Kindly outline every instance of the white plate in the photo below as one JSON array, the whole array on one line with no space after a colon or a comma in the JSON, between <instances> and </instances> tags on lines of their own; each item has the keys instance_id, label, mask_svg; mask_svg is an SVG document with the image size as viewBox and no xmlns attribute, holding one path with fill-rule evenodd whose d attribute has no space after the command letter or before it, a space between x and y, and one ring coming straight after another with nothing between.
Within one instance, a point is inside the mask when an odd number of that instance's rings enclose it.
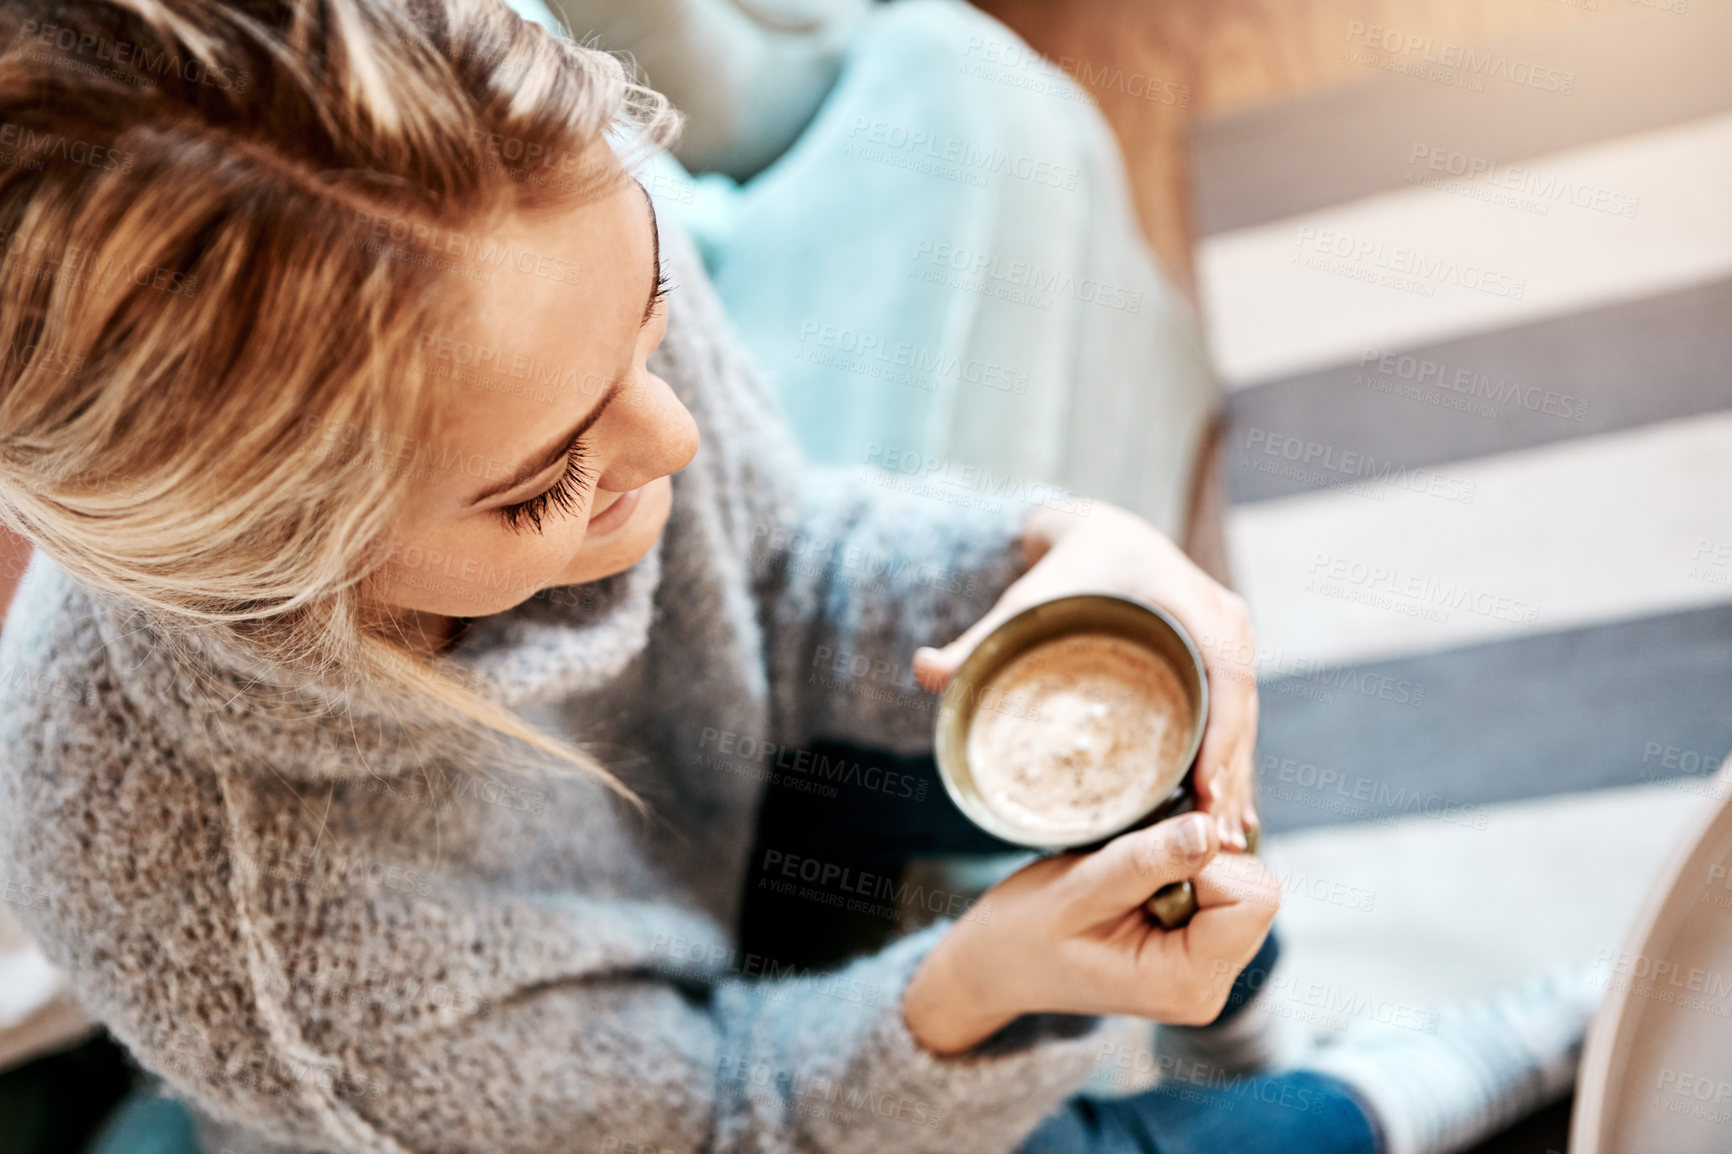
<instances>
[{"instance_id":1,"label":"white plate","mask_svg":"<svg viewBox=\"0 0 1732 1154\"><path fill-rule=\"evenodd\" d=\"M1732 1150L1732 759L1715 776L1699 779L1703 790L1703 818L1681 843L1649 894L1618 954L1603 960L1602 971L1609 979L1607 995L1590 1029L1581 1066L1572 1127L1571 1154L1722 1154Z\"/></svg>"}]
</instances>

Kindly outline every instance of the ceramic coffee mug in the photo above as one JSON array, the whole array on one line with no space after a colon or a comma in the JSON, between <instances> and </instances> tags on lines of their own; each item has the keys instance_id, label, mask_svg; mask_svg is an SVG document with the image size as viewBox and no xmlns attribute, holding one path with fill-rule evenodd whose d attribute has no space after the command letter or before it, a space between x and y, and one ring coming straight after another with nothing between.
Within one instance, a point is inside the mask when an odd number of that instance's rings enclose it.
<instances>
[{"instance_id":1,"label":"ceramic coffee mug","mask_svg":"<svg viewBox=\"0 0 1732 1154\"><path fill-rule=\"evenodd\" d=\"M1048 851L1095 849L1115 836L1195 809L1194 770L1208 712L1208 685L1201 654L1181 625L1160 608L1114 594L1082 594L1055 599L1024 610L998 626L974 649L951 680L940 700L935 730L935 758L943 784L958 808L983 830L1014 844ZM983 702L983 690L1010 661L1039 645L1079 633L1106 634L1134 643L1164 662L1176 675L1187 697L1189 731L1184 754L1153 792L1157 799L1145 812L1107 827L1065 836L1022 828L988 805L978 790L967 753L969 729ZM1184 925L1198 908L1190 881L1163 886L1145 905L1150 915L1166 929Z\"/></svg>"}]
</instances>

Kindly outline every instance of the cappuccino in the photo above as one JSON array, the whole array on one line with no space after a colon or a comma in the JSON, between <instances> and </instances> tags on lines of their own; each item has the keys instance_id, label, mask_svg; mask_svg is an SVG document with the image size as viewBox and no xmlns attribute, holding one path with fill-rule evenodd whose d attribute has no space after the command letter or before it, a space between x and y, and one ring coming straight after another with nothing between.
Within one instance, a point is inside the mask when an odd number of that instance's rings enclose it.
<instances>
[{"instance_id":1,"label":"cappuccino","mask_svg":"<svg viewBox=\"0 0 1732 1154\"><path fill-rule=\"evenodd\" d=\"M1137 643L1107 633L1083 632L1039 644L1009 661L982 687L984 701L998 698L1032 702L1032 709L1010 713L980 709L973 715L966 742L967 759L981 800L1001 818L1032 834L1083 837L1111 832L1148 812L1177 786L1184 775L1192 731L1192 704L1179 676L1161 657Z\"/></svg>"}]
</instances>

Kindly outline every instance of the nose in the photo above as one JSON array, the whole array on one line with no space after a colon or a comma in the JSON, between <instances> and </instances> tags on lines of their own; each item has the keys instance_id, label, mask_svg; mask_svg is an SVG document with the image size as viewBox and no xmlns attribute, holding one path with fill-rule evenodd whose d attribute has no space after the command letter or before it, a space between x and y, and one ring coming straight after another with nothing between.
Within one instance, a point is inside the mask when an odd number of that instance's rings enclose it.
<instances>
[{"instance_id":1,"label":"nose","mask_svg":"<svg viewBox=\"0 0 1732 1154\"><path fill-rule=\"evenodd\" d=\"M597 481L598 488L611 492L626 492L684 468L694 458L701 439L695 419L666 382L649 372L639 374L639 383L611 407L607 416L618 422L617 448Z\"/></svg>"}]
</instances>

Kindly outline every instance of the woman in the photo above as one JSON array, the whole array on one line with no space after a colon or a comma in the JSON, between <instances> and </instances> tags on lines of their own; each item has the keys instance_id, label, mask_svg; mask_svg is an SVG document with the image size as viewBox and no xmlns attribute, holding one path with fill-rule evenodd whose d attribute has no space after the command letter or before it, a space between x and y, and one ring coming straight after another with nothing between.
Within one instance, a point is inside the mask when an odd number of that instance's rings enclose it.
<instances>
[{"instance_id":1,"label":"woman","mask_svg":"<svg viewBox=\"0 0 1732 1154\"><path fill-rule=\"evenodd\" d=\"M1068 1102L1094 1063L1107 1013L1208 1024L1266 935L1279 890L1244 847L1256 698L1249 681L1217 666L1196 814L1028 867L973 909L828 976L750 970L730 953L759 775L712 769L705 746L724 732L793 747L819 734L913 752L928 742L931 698L982 633L1021 605L1087 587L1156 599L1201 633L1249 638L1244 606L1128 513L995 515L943 510L799 465L764 388L732 340L688 244L663 233L627 162L670 132L669 112L605 56L564 45L486 0L29 3L1 7L0 118L12 161L1 173L0 510L39 549L0 639L0 664L29 673L0 712L0 838L11 880L30 884L25 919L96 1017L201 1113L208 1150L381 1151L1010 1150L1023 1141L1105 1150L1167 1107ZM1262 1133L1305 1132L1314 1149L1431 1150L1555 1090L1582 1014L1550 994L1427 1040L1419 1059L1381 1035L1258 1085L1277 1089ZM1434 1111L1452 1130L1403 1118L1404 1071L1487 1073ZM1182 932L1153 930L1139 907L1154 888L1195 875L1203 909ZM1219 1111L1168 1126L1174 1150L1221 1133Z\"/></svg>"}]
</instances>

